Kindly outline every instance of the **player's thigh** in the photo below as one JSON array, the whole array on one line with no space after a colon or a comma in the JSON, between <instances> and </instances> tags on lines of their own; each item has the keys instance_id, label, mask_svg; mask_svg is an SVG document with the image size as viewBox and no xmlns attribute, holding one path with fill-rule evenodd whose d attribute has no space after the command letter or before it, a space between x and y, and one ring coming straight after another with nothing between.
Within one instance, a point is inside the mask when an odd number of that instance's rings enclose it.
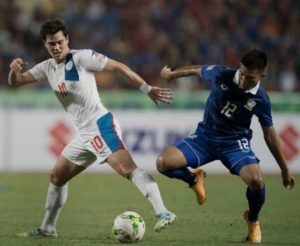
<instances>
[{"instance_id":1,"label":"player's thigh","mask_svg":"<svg viewBox=\"0 0 300 246\"><path fill-rule=\"evenodd\" d=\"M253 164L254 164L258 165L259 161L254 152L252 151L249 139L245 138L231 138L229 139L225 139L221 141L219 141L215 144L216 148L216 152L218 153L219 158L225 166L226 167L228 168L231 173L236 175L240 175L240 171L246 166Z\"/></svg>"},{"instance_id":2,"label":"player's thigh","mask_svg":"<svg viewBox=\"0 0 300 246\"><path fill-rule=\"evenodd\" d=\"M72 178L81 172L87 167L96 161L96 156L90 151L86 148L81 138L78 133L67 145L62 152L62 153L54 167L51 173L50 178L52 183L58 185L62 185L69 181Z\"/></svg>"},{"instance_id":3,"label":"player's thigh","mask_svg":"<svg viewBox=\"0 0 300 246\"><path fill-rule=\"evenodd\" d=\"M200 166L204 165L216 159L217 158L215 150L212 142L209 136L206 136L206 134L201 132L197 132L179 141L175 144L176 151L170 151L168 154L168 156L174 165L181 166L187 166L192 168L196 168ZM173 152L174 152L174 156L172 156Z\"/></svg>"},{"instance_id":4,"label":"player's thigh","mask_svg":"<svg viewBox=\"0 0 300 246\"><path fill-rule=\"evenodd\" d=\"M58 160L51 172L50 177L51 182L55 185L60 186L64 185L66 183L75 176L81 172L85 169L85 166L81 166L77 165L63 156L64 155L61 155Z\"/></svg>"},{"instance_id":5,"label":"player's thigh","mask_svg":"<svg viewBox=\"0 0 300 246\"><path fill-rule=\"evenodd\" d=\"M187 166L187 162L185 157L181 150L179 149L175 146L169 146L171 147L167 147L158 157L156 163L157 169L160 171L164 171L170 169L175 169Z\"/></svg>"},{"instance_id":6,"label":"player's thigh","mask_svg":"<svg viewBox=\"0 0 300 246\"><path fill-rule=\"evenodd\" d=\"M109 155L109 156L107 159L107 163L117 172L124 177L129 178L133 170L135 170L137 167L129 152L125 149L120 149Z\"/></svg>"}]
</instances>

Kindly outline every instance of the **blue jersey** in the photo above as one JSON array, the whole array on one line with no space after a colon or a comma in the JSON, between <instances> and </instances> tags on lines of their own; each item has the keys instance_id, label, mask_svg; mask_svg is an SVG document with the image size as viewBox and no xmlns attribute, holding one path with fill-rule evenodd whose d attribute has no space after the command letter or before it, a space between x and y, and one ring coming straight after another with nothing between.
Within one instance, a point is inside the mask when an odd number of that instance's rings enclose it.
<instances>
[{"instance_id":1,"label":"blue jersey","mask_svg":"<svg viewBox=\"0 0 300 246\"><path fill-rule=\"evenodd\" d=\"M271 104L269 98L264 89L259 83L256 92L246 92L239 88L237 80L238 74L238 70L219 65L207 66L209 65L202 65L201 74L202 79L211 82L211 91L206 104L203 121L199 123L197 131L203 130L209 133L227 136L230 135L237 135L252 138L252 131L250 128L251 120L253 115L257 116L261 125L267 127L272 127Z\"/></svg>"}]
</instances>

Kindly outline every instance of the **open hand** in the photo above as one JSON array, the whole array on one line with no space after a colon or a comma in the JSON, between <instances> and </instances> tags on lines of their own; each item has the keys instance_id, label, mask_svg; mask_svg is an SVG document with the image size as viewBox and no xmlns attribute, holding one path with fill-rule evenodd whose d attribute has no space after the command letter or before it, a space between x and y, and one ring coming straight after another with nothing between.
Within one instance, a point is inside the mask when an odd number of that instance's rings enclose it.
<instances>
[{"instance_id":1,"label":"open hand","mask_svg":"<svg viewBox=\"0 0 300 246\"><path fill-rule=\"evenodd\" d=\"M167 103L165 104L170 104L173 99L174 99L174 95L173 91L169 88L164 88L153 86L152 85L151 90L148 94L149 97L157 104L160 102Z\"/></svg>"}]
</instances>

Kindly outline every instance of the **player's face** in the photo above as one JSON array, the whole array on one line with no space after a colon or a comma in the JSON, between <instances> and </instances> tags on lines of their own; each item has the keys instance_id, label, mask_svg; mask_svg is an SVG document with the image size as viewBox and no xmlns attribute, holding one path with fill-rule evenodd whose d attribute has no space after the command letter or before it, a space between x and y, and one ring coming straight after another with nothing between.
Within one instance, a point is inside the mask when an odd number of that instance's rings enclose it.
<instances>
[{"instance_id":1,"label":"player's face","mask_svg":"<svg viewBox=\"0 0 300 246\"><path fill-rule=\"evenodd\" d=\"M253 88L257 85L261 78L263 78L265 75L265 70L251 69L246 68L242 63L239 70L239 87L244 90L249 90Z\"/></svg>"},{"instance_id":2,"label":"player's face","mask_svg":"<svg viewBox=\"0 0 300 246\"><path fill-rule=\"evenodd\" d=\"M46 36L46 40L44 42L45 46L49 53L51 57L53 57L57 63L63 62L65 58L69 51L69 47L68 46L69 42L68 37L64 36L63 32L61 31L60 31L52 35L50 35L50 34Z\"/></svg>"}]
</instances>

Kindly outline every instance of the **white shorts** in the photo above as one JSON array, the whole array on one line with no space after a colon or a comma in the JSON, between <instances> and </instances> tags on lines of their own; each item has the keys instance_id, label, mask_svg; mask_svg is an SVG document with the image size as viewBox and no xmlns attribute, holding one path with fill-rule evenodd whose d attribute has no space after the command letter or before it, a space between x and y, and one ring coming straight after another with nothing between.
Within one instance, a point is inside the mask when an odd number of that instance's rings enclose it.
<instances>
[{"instance_id":1,"label":"white shorts","mask_svg":"<svg viewBox=\"0 0 300 246\"><path fill-rule=\"evenodd\" d=\"M118 122L111 113L107 113L96 121L89 124L77 133L75 137L71 141L64 149L61 154L67 159L80 166L88 166L96 161L101 164L114 152L120 149L126 149L125 145L122 140L121 135L121 131L120 126Z\"/></svg>"}]
</instances>

